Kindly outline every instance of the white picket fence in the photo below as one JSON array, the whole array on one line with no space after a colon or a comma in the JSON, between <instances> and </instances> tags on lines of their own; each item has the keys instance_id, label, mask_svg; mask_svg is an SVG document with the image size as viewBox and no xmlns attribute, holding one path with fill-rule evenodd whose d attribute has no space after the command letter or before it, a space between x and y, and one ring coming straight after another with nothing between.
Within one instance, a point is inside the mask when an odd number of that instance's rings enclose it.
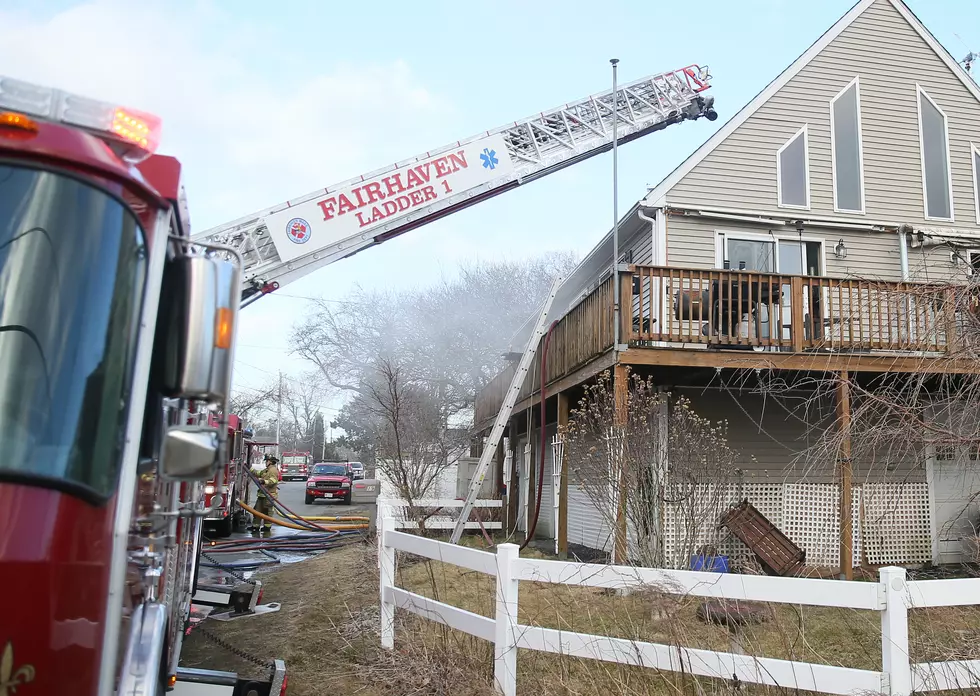
<instances>
[{"instance_id":1,"label":"white picket fence","mask_svg":"<svg viewBox=\"0 0 980 696\"><path fill-rule=\"evenodd\" d=\"M410 507L406 500L394 498L378 498L377 503L378 519L391 518L399 529L417 529L419 523L404 519L403 511ZM418 499L414 503L415 508L426 508L461 509L465 501L449 498ZM440 515L436 514L425 521L425 529L434 530L454 529L458 515ZM485 530L499 530L503 527L501 521L479 521L474 518L479 514L479 510L475 510L471 515L471 519L465 525L465 529L470 530L480 529L481 524ZM496 508L502 507L502 501L498 499L479 499L474 502L474 507L479 509Z\"/></svg>"},{"instance_id":2,"label":"white picket fence","mask_svg":"<svg viewBox=\"0 0 980 696\"><path fill-rule=\"evenodd\" d=\"M394 615L396 607L494 643L496 691L507 696L516 696L518 648L730 680L735 676L743 682L831 694L886 694L897 696L980 686L980 659L912 664L909 658L908 610L915 608L980 605L980 579L907 581L904 568L881 568L878 583L799 578L787 578L653 569L520 558L517 544L500 544L494 554L397 531L397 521L382 517L379 549L382 647L394 648ZM523 625L517 623L520 580L616 589L650 587L666 593L711 598L880 611L882 639L882 672L657 644ZM496 614L491 619L399 588L395 583L395 550L473 570L496 578Z\"/></svg>"}]
</instances>

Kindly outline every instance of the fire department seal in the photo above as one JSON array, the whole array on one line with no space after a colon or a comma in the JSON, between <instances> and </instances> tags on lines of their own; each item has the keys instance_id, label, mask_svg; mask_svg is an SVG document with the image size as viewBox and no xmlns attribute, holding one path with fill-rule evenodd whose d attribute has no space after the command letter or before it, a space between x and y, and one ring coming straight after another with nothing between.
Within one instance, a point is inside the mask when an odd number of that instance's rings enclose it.
<instances>
[{"instance_id":1,"label":"fire department seal","mask_svg":"<svg viewBox=\"0 0 980 696\"><path fill-rule=\"evenodd\" d=\"M305 219L299 218L292 218L286 225L286 235L289 240L296 244L304 244L309 241L311 234L311 228L309 224Z\"/></svg>"}]
</instances>

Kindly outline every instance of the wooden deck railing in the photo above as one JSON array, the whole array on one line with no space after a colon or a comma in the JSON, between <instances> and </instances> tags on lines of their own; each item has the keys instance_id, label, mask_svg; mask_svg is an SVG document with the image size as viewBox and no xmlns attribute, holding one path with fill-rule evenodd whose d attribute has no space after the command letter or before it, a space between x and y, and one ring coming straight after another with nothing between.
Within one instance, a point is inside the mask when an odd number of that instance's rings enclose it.
<instances>
[{"instance_id":1,"label":"wooden deck railing","mask_svg":"<svg viewBox=\"0 0 980 696\"><path fill-rule=\"evenodd\" d=\"M845 352L890 351L945 354L964 345L966 324L978 321L968 310L970 288L938 283L905 283L737 271L648 266L635 266L621 277L621 341L633 347L706 347L794 352L828 350ZM549 345L546 381L551 383L608 351L613 346L613 285L610 277L558 321ZM476 423L482 423L496 416L516 367L516 362L495 377L479 394L476 401ZM540 350L519 396L521 400L537 391L540 380Z\"/></svg>"},{"instance_id":2,"label":"wooden deck railing","mask_svg":"<svg viewBox=\"0 0 980 696\"><path fill-rule=\"evenodd\" d=\"M563 316L554 328L549 344L546 379L549 383L573 371L611 348L613 343L613 287L611 277L601 284ZM516 361L493 378L489 384L478 394L475 405L475 423L481 423L496 416L517 366ZM523 399L537 391L541 377L541 350L536 355L520 393L519 399Z\"/></svg>"},{"instance_id":3,"label":"wooden deck railing","mask_svg":"<svg viewBox=\"0 0 980 696\"><path fill-rule=\"evenodd\" d=\"M721 347L762 347L797 352L816 349L945 352L956 342L957 326L961 321L957 289L947 284L911 283L796 276L740 271L720 271L666 267L636 266L633 274L631 344L638 347L653 344L706 344Z\"/></svg>"}]
</instances>

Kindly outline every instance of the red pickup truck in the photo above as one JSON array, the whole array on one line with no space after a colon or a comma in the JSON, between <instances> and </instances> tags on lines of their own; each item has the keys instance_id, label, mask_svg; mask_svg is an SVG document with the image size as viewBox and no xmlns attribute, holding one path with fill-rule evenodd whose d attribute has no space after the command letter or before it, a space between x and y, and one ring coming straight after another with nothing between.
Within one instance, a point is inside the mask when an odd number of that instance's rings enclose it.
<instances>
[{"instance_id":1,"label":"red pickup truck","mask_svg":"<svg viewBox=\"0 0 980 696\"><path fill-rule=\"evenodd\" d=\"M331 499L342 498L345 504L349 505L351 501L351 489L354 478L354 473L349 463L345 462L335 463L315 463L308 479L305 497L305 503L309 505L318 499L330 500Z\"/></svg>"}]
</instances>

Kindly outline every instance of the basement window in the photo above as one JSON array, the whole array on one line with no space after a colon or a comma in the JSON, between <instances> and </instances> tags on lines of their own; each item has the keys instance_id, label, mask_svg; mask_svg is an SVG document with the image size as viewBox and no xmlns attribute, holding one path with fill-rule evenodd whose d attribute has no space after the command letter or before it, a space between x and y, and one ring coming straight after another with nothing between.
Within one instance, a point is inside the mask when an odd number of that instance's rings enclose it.
<instances>
[{"instance_id":1,"label":"basement window","mask_svg":"<svg viewBox=\"0 0 980 696\"><path fill-rule=\"evenodd\" d=\"M840 212L864 213L863 166L861 127L859 77L855 78L831 100L830 108L835 211Z\"/></svg>"},{"instance_id":2,"label":"basement window","mask_svg":"<svg viewBox=\"0 0 980 696\"><path fill-rule=\"evenodd\" d=\"M953 208L949 159L947 117L940 107L921 87L917 85L920 146L924 201L926 219L953 221Z\"/></svg>"},{"instance_id":3,"label":"basement window","mask_svg":"<svg viewBox=\"0 0 980 696\"><path fill-rule=\"evenodd\" d=\"M777 177L778 203L779 207L809 208L808 133L806 124L792 136L777 152Z\"/></svg>"}]
</instances>

